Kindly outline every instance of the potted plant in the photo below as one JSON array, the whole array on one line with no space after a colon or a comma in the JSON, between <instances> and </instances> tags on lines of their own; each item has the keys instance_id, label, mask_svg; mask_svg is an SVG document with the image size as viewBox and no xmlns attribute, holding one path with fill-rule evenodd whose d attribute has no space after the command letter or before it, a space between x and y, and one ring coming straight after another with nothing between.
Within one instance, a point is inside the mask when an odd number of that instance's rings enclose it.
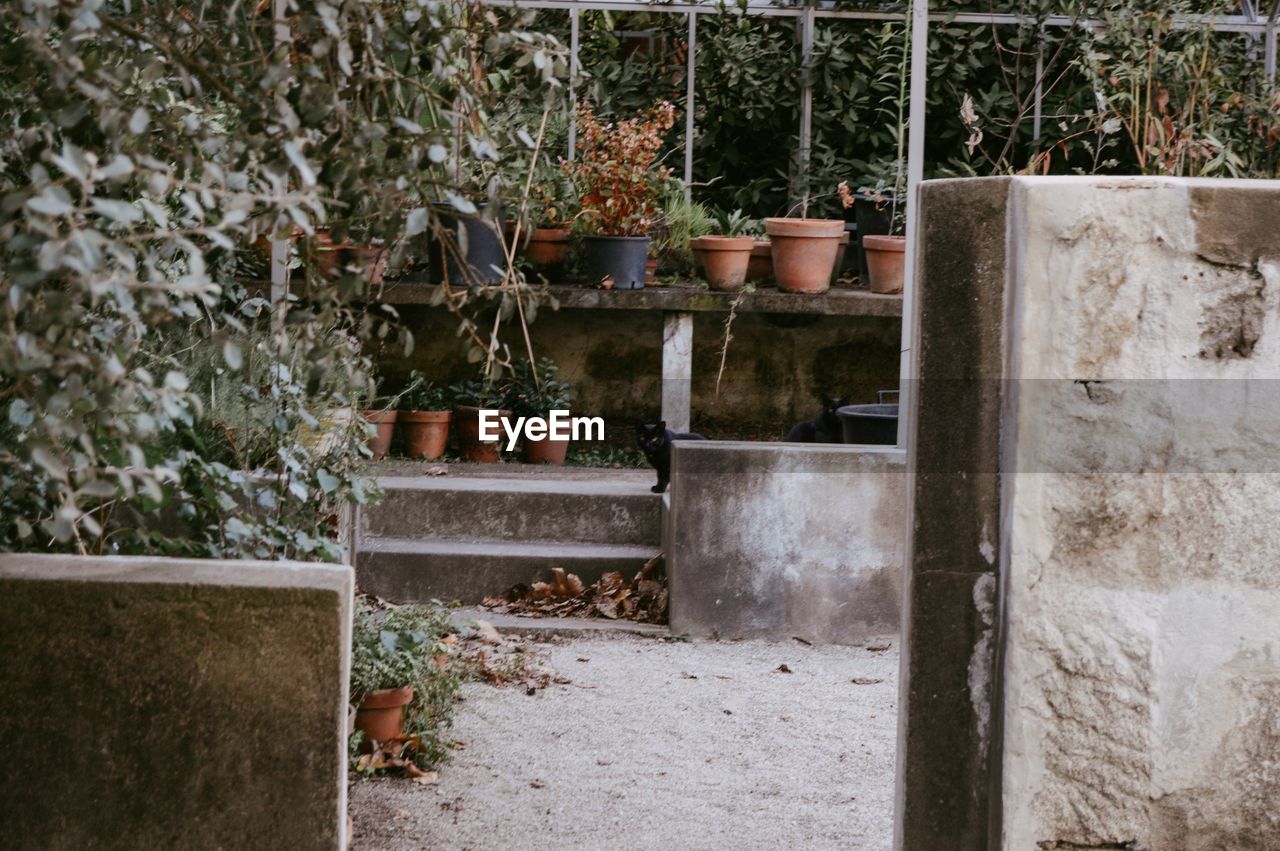
<instances>
[{"instance_id":1,"label":"potted plant","mask_svg":"<svg viewBox=\"0 0 1280 851\"><path fill-rule=\"evenodd\" d=\"M612 124L601 122L588 105L579 108L578 159L562 164L581 191L579 224L585 236L584 270L590 284L601 283L616 289L638 289L644 286L650 238L649 231L657 215L657 204L669 170L655 164L666 132L674 125L675 109L669 102L660 101L644 115Z\"/></svg>"},{"instance_id":2,"label":"potted plant","mask_svg":"<svg viewBox=\"0 0 1280 851\"><path fill-rule=\"evenodd\" d=\"M383 458L388 454L393 437L398 414L394 407L392 400L387 397L375 395L370 402L371 407L360 409L360 415L376 428L368 443L374 461Z\"/></svg>"},{"instance_id":3,"label":"potted plant","mask_svg":"<svg viewBox=\"0 0 1280 851\"><path fill-rule=\"evenodd\" d=\"M432 713L432 692L442 690L431 683L446 675L452 645L447 614L424 606L405 606L377 611L361 599L357 605L353 620L350 689L356 711L353 727L364 734L363 747L394 740L404 733L406 713L412 716L411 726L418 726L419 717Z\"/></svg>"},{"instance_id":4,"label":"potted plant","mask_svg":"<svg viewBox=\"0 0 1280 851\"><path fill-rule=\"evenodd\" d=\"M528 360L523 360L515 364L508 397L515 416L548 418L552 411L569 410L571 402L571 389L568 383L557 379L558 366L549 358L542 358L537 363L536 375ZM564 466L569 439L552 439L550 434L540 438L526 437L524 444L524 458L527 463L542 463Z\"/></svg>"},{"instance_id":5,"label":"potted plant","mask_svg":"<svg viewBox=\"0 0 1280 851\"><path fill-rule=\"evenodd\" d=\"M559 167L544 173L531 188L532 214L533 226L521 250L524 257L533 267L554 282L561 282L571 234L571 224L575 217L574 209L577 192L569 176L564 169Z\"/></svg>"},{"instance_id":6,"label":"potted plant","mask_svg":"<svg viewBox=\"0 0 1280 851\"><path fill-rule=\"evenodd\" d=\"M705 205L688 197L682 181L672 178L661 204L658 216L651 230L651 252L659 268L684 275L701 269L701 258L698 246L699 237L712 233L715 227L715 220Z\"/></svg>"},{"instance_id":7,"label":"potted plant","mask_svg":"<svg viewBox=\"0 0 1280 851\"><path fill-rule=\"evenodd\" d=\"M765 220L765 226L771 242L771 253L774 273L779 289L789 292L813 294L825 292L828 288L842 237L845 235L844 222L840 220L797 218L770 218Z\"/></svg>"},{"instance_id":8,"label":"potted plant","mask_svg":"<svg viewBox=\"0 0 1280 851\"><path fill-rule=\"evenodd\" d=\"M755 241L746 231L748 222L741 210L736 210L721 219L721 234L703 236L698 239L698 246L703 255L704 274L712 290L724 292L733 292L742 289L746 281L747 271Z\"/></svg>"},{"instance_id":9,"label":"potted plant","mask_svg":"<svg viewBox=\"0 0 1280 851\"><path fill-rule=\"evenodd\" d=\"M446 400L445 389L428 381L417 369L410 372L410 382L401 397L397 421L400 425L407 455L412 458L437 459L444 454L452 415Z\"/></svg>"},{"instance_id":10,"label":"potted plant","mask_svg":"<svg viewBox=\"0 0 1280 851\"><path fill-rule=\"evenodd\" d=\"M862 187L855 193L849 191L847 182L842 182L837 189L842 205L855 210L859 240L859 267L862 278L872 293L893 294L902 293L905 255L905 238L902 234L905 223L904 205L897 200L896 194L886 188L884 181L880 181L874 188Z\"/></svg>"},{"instance_id":11,"label":"potted plant","mask_svg":"<svg viewBox=\"0 0 1280 851\"><path fill-rule=\"evenodd\" d=\"M499 411L499 419L509 418L512 413L507 402L508 388L506 384L478 379L470 379L451 386L449 391L454 401L453 418L458 441L459 454L466 460L484 463L497 463L500 459L501 429L498 440L482 441L479 435L479 414L482 409Z\"/></svg>"}]
</instances>

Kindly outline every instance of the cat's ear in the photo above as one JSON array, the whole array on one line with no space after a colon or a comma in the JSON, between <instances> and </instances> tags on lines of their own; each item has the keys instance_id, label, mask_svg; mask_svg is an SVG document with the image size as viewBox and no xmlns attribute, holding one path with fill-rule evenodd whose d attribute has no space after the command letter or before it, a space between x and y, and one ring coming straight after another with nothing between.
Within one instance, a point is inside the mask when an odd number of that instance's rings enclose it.
<instances>
[{"instance_id":1,"label":"cat's ear","mask_svg":"<svg viewBox=\"0 0 1280 851\"><path fill-rule=\"evenodd\" d=\"M660 420L657 426L657 432L665 432L667 428L667 424L666 424L665 420Z\"/></svg>"}]
</instances>

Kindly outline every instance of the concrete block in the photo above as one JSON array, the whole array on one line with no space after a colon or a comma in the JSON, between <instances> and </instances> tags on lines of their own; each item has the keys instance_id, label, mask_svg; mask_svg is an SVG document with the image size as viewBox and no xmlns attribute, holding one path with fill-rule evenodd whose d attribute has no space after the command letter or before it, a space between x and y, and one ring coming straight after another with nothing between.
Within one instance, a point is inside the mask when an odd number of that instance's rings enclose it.
<instances>
[{"instance_id":1,"label":"concrete block","mask_svg":"<svg viewBox=\"0 0 1280 851\"><path fill-rule=\"evenodd\" d=\"M346 566L291 563L9 554L0 559L0 727L0 847L19 849L94 848L262 848L329 849L345 847L346 719L353 573Z\"/></svg>"},{"instance_id":2,"label":"concrete block","mask_svg":"<svg viewBox=\"0 0 1280 851\"><path fill-rule=\"evenodd\" d=\"M666 549L671 592L671 626L672 632L725 637L802 637L815 642L853 644L898 631L904 539L906 481L904 453L893 448L744 443L684 442L675 444Z\"/></svg>"},{"instance_id":3,"label":"concrete block","mask_svg":"<svg viewBox=\"0 0 1280 851\"><path fill-rule=\"evenodd\" d=\"M1280 848L1280 661L1275 652L1280 610L1280 544L1273 532L1280 499L1280 242L1280 183L1155 179L1015 178L990 181L943 181L921 187L922 226L919 421L912 445L915 483L899 828L904 848ZM972 404L943 411L939 400L960 401L967 391ZM973 587L944 592L938 586L964 578ZM934 656L944 640L961 645Z\"/></svg>"}]
</instances>

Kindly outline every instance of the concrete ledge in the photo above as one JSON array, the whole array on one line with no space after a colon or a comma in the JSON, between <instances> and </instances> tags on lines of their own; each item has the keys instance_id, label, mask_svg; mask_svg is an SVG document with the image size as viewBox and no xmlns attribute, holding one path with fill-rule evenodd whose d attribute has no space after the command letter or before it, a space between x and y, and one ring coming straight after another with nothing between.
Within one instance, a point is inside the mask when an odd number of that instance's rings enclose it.
<instances>
[{"instance_id":1,"label":"concrete ledge","mask_svg":"<svg viewBox=\"0 0 1280 851\"><path fill-rule=\"evenodd\" d=\"M0 764L0 848L263 848L328 849L345 847L345 730L348 693L352 571L344 565L13 554L0 556L0 735L7 756Z\"/></svg>"},{"instance_id":2,"label":"concrete ledge","mask_svg":"<svg viewBox=\"0 0 1280 851\"><path fill-rule=\"evenodd\" d=\"M802 637L814 642L854 644L898 631L904 546L906 481L905 452L889 447L718 442L676 443L666 537L671 593L672 632L725 637Z\"/></svg>"}]
</instances>

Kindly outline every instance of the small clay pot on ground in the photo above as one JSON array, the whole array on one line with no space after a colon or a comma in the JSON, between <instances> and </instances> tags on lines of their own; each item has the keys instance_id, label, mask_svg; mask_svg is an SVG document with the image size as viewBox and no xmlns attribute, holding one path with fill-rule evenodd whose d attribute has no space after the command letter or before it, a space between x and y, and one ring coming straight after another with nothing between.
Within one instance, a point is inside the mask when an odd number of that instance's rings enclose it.
<instances>
[{"instance_id":1,"label":"small clay pot on ground","mask_svg":"<svg viewBox=\"0 0 1280 851\"><path fill-rule=\"evenodd\" d=\"M570 237L570 229L554 227L538 227L533 230L528 242L523 249L523 255L535 269L546 274L554 280L561 273L567 254Z\"/></svg>"},{"instance_id":2,"label":"small clay pot on ground","mask_svg":"<svg viewBox=\"0 0 1280 851\"><path fill-rule=\"evenodd\" d=\"M404 687L378 690L365 695L358 705L354 723L355 729L365 731L366 742L384 742L392 740L402 734L404 709L413 700L413 689L409 685Z\"/></svg>"},{"instance_id":3,"label":"small clay pot on ground","mask_svg":"<svg viewBox=\"0 0 1280 851\"><path fill-rule=\"evenodd\" d=\"M454 420L459 452L465 460L483 463L497 463L500 459L500 445L504 432L499 424L497 431L499 435L498 441L482 442L479 437L479 416L480 408L472 406L457 406L454 410ZM499 415L500 419L508 419L513 413L509 410L500 410Z\"/></svg>"},{"instance_id":4,"label":"small clay pot on ground","mask_svg":"<svg viewBox=\"0 0 1280 851\"><path fill-rule=\"evenodd\" d=\"M534 464L548 464L556 466L564 466L569 444L569 440L554 440L547 438L532 440L526 438L524 445L524 458L527 463Z\"/></svg>"},{"instance_id":5,"label":"small clay pot on ground","mask_svg":"<svg viewBox=\"0 0 1280 851\"><path fill-rule=\"evenodd\" d=\"M897 294L903 292L905 249L905 236L866 235L862 239L868 266L870 291L879 294Z\"/></svg>"},{"instance_id":6,"label":"small clay pot on ground","mask_svg":"<svg viewBox=\"0 0 1280 851\"><path fill-rule=\"evenodd\" d=\"M712 290L723 292L734 292L744 287L754 242L751 237L701 236L701 248L704 253L705 275Z\"/></svg>"},{"instance_id":7,"label":"small clay pot on ground","mask_svg":"<svg viewBox=\"0 0 1280 851\"><path fill-rule=\"evenodd\" d=\"M398 412L394 410L364 410L360 412L365 419L374 424L377 430L375 436L371 438L368 444L375 460L385 457L389 450L393 436Z\"/></svg>"},{"instance_id":8,"label":"small clay pot on ground","mask_svg":"<svg viewBox=\"0 0 1280 851\"><path fill-rule=\"evenodd\" d=\"M444 454L452 415L450 411L400 411L398 418L405 446L405 452L410 458L431 460L438 459Z\"/></svg>"},{"instance_id":9,"label":"small clay pot on ground","mask_svg":"<svg viewBox=\"0 0 1280 851\"><path fill-rule=\"evenodd\" d=\"M747 281L754 283L763 283L773 280L772 244L769 240L761 239L755 239L753 245L747 271Z\"/></svg>"},{"instance_id":10,"label":"small clay pot on ground","mask_svg":"<svg viewBox=\"0 0 1280 851\"><path fill-rule=\"evenodd\" d=\"M770 237L775 278L781 290L794 293L817 294L828 290L841 239L845 233L843 220L771 218L765 220L766 230Z\"/></svg>"}]
</instances>

